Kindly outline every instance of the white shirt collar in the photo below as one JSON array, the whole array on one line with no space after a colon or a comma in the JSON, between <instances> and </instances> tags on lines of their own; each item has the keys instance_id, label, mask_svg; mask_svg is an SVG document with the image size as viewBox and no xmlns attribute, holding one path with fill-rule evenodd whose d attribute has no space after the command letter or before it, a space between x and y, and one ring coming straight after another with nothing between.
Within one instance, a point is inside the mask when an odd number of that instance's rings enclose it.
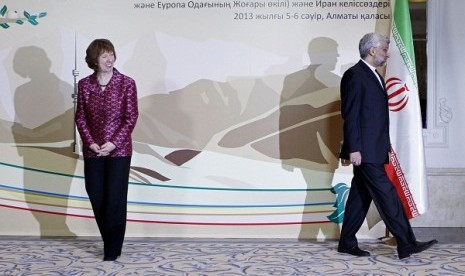
<instances>
[{"instance_id":1,"label":"white shirt collar","mask_svg":"<svg viewBox=\"0 0 465 276\"><path fill-rule=\"evenodd\" d=\"M379 75L376 70L376 67L373 66L366 62L365 60L361 59L372 71L375 75L379 82L382 87L384 88L383 85L383 83Z\"/></svg>"},{"instance_id":2,"label":"white shirt collar","mask_svg":"<svg viewBox=\"0 0 465 276\"><path fill-rule=\"evenodd\" d=\"M377 70L375 69L377 68L373 66L365 61L366 60L360 59L373 71Z\"/></svg>"}]
</instances>

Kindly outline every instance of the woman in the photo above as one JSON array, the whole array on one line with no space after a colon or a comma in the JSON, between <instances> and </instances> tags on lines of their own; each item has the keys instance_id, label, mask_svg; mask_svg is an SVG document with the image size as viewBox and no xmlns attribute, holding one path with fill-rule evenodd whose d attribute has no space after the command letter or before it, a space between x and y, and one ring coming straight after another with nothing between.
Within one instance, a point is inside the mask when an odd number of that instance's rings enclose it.
<instances>
[{"instance_id":1,"label":"woman","mask_svg":"<svg viewBox=\"0 0 465 276\"><path fill-rule=\"evenodd\" d=\"M127 197L130 165L132 153L132 143L131 134L135 126L138 116L137 93L135 81L129 77L122 74L114 67L116 56L114 47L108 39L96 39L87 47L85 60L89 68L93 69L94 73L80 80L78 84L78 94L75 121L83 143L85 187L89 197L98 227L104 243L104 261L114 261L120 256L125 233L127 208Z\"/></svg>"}]
</instances>

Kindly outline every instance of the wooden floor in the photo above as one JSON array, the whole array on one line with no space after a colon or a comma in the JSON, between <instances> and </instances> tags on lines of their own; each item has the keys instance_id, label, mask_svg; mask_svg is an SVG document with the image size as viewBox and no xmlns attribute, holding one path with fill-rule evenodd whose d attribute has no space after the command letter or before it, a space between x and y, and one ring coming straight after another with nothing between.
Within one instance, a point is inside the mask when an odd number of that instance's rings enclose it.
<instances>
[{"instance_id":1,"label":"wooden floor","mask_svg":"<svg viewBox=\"0 0 465 276\"><path fill-rule=\"evenodd\" d=\"M102 262L102 244L99 237L74 239L0 236L0 275L149 275L212 275L216 276L259 275L291 275L296 276L319 275L465 275L465 237L463 228L414 228L418 240L438 239L439 243L429 250L402 260L398 260L395 246L376 240L360 241L360 247L371 252L371 257L356 257L336 252L337 241L316 242L318 241L277 239L272 240L250 239L201 239L127 238L124 245L122 256L113 262Z\"/></svg>"}]
</instances>

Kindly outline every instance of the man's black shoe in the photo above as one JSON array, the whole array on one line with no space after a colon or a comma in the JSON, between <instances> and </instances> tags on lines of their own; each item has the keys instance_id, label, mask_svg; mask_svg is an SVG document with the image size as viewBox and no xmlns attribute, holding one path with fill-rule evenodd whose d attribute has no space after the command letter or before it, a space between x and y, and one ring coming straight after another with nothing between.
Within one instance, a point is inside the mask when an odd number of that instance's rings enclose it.
<instances>
[{"instance_id":1,"label":"man's black shoe","mask_svg":"<svg viewBox=\"0 0 465 276\"><path fill-rule=\"evenodd\" d=\"M419 253L428 249L438 242L436 239L426 242L422 242L416 241L415 246L404 248L406 249L398 250L398 253L399 259L403 259L409 257L410 255L415 253Z\"/></svg>"},{"instance_id":2,"label":"man's black shoe","mask_svg":"<svg viewBox=\"0 0 465 276\"><path fill-rule=\"evenodd\" d=\"M346 253L355 256L360 256L358 257L366 256L370 256L370 253L367 251L362 250L358 247L356 246L352 248L348 248L338 247L338 252L342 253Z\"/></svg>"}]
</instances>

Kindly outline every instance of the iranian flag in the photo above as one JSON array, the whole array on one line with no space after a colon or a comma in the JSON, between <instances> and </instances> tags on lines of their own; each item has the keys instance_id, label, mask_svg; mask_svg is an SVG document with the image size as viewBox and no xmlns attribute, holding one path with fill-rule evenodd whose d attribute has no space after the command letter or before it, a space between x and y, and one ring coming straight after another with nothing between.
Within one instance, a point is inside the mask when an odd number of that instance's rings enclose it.
<instances>
[{"instance_id":1,"label":"iranian flag","mask_svg":"<svg viewBox=\"0 0 465 276\"><path fill-rule=\"evenodd\" d=\"M427 191L421 116L414 52L411 24L409 12L408 0L390 0L393 8L393 19L390 38L390 57L387 62L385 79L389 102L390 116L390 131L392 147L390 162L386 167L389 177L394 183L408 217L413 218L425 212L427 208Z\"/></svg>"}]
</instances>

